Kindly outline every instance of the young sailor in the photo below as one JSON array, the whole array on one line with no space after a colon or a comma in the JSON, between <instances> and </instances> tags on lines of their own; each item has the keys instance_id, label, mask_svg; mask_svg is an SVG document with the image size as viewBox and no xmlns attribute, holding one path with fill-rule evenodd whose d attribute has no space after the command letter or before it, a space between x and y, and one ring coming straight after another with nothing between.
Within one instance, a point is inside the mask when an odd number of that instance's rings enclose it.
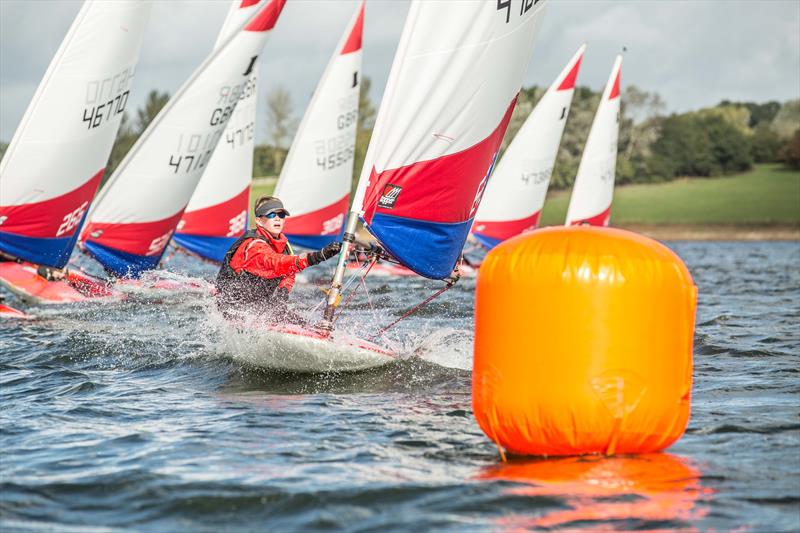
<instances>
[{"instance_id":1,"label":"young sailor","mask_svg":"<svg viewBox=\"0 0 800 533\"><path fill-rule=\"evenodd\" d=\"M279 198L268 196L259 199L255 204L256 228L247 232L232 245L225 256L216 281L218 291L217 302L222 312L239 311L262 314L266 313L279 320L299 321L287 308L287 301L295 281L295 275L306 268L337 256L341 248L341 242L334 242L317 251L295 255L283 231L285 219L289 214Z\"/></svg>"}]
</instances>

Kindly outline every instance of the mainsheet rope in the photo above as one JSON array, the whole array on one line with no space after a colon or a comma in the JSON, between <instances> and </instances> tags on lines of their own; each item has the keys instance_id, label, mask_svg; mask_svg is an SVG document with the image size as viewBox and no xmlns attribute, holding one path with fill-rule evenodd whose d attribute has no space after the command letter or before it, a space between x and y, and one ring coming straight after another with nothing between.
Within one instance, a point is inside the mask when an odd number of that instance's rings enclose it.
<instances>
[{"instance_id":1,"label":"mainsheet rope","mask_svg":"<svg viewBox=\"0 0 800 533\"><path fill-rule=\"evenodd\" d=\"M403 320L407 318L416 312L421 308L454 286L456 282L446 283L445 286L408 311L396 320L383 328L373 335L367 340L371 341L384 334L388 330Z\"/></svg>"}]
</instances>

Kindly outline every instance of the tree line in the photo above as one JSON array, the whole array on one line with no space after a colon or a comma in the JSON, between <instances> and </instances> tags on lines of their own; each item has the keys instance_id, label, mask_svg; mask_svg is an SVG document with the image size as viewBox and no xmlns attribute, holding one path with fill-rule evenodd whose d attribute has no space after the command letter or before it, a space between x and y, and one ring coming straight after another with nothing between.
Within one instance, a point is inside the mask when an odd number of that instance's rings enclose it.
<instances>
[{"instance_id":1,"label":"tree line","mask_svg":"<svg viewBox=\"0 0 800 533\"><path fill-rule=\"evenodd\" d=\"M616 179L618 184L668 181L680 177L712 177L749 170L756 163L781 162L790 168L800 169L800 99L782 103L772 101L764 103L724 101L715 106L684 113L665 114L666 105L657 93L644 91L631 84L622 93ZM574 96L551 180L551 188L564 189L572 186L601 94L586 87L577 87ZM503 145L507 146L546 89L534 86L522 90Z\"/></svg>"},{"instance_id":2,"label":"tree line","mask_svg":"<svg viewBox=\"0 0 800 533\"><path fill-rule=\"evenodd\" d=\"M616 183L621 184L667 181L680 177L712 177L749 170L756 163L781 162L789 168L800 169L800 100L791 100L783 103L772 101L764 103L723 101L715 106L684 113L665 114L666 105L657 93L644 91L631 84L622 92ZM255 146L253 173L255 177L279 175L298 124L289 91L280 85L268 93L266 100L266 141ZM576 87L551 181L552 189L564 189L572 186L601 94L587 87ZM169 94L153 90L149 94L144 104L132 117L125 112L106 170L106 180L169 99ZM360 174L377 112L369 96L372 81L364 76L361 86L353 178L354 184ZM533 86L522 89L501 149L505 149L547 89ZM0 143L0 158L8 146Z\"/></svg>"}]
</instances>

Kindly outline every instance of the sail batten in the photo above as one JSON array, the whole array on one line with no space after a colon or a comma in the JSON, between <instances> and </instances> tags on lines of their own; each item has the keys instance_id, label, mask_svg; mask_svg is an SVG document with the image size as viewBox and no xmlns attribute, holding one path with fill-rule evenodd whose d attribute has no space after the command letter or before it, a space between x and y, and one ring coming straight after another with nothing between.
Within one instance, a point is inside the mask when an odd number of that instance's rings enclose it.
<instances>
[{"instance_id":1,"label":"sail batten","mask_svg":"<svg viewBox=\"0 0 800 533\"><path fill-rule=\"evenodd\" d=\"M434 279L443 279L451 273L457 262L489 179L529 61L545 2L531 2L518 14L492 2L414 1L411 5L379 113L352 209L361 215L368 229L396 259L419 274Z\"/></svg>"}]
</instances>

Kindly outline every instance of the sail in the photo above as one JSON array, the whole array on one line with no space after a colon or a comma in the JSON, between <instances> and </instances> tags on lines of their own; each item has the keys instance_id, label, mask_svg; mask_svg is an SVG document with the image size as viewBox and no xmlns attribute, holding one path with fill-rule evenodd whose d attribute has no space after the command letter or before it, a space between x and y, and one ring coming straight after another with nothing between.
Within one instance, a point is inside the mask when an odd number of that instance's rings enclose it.
<instances>
[{"instance_id":1,"label":"sail","mask_svg":"<svg viewBox=\"0 0 800 533\"><path fill-rule=\"evenodd\" d=\"M434 279L443 279L451 273L459 258L511 115L531 54L545 2L533 0L518 2L433 1L417 0L412 3L389 78L352 208L359 211L368 229L397 260L420 275Z\"/></svg>"},{"instance_id":2,"label":"sail","mask_svg":"<svg viewBox=\"0 0 800 533\"><path fill-rule=\"evenodd\" d=\"M222 136L179 222L173 238L176 243L201 257L220 262L228 249L246 230L249 204L249 193L252 176L255 135L258 61L255 62L249 80L250 92L239 100ZM258 8L258 1L233 0L228 14L215 45L215 50L242 25Z\"/></svg>"},{"instance_id":3,"label":"sail","mask_svg":"<svg viewBox=\"0 0 800 533\"><path fill-rule=\"evenodd\" d=\"M576 80L586 46L584 43L578 50L542 97L528 117L498 163L484 195L472 228L473 235L481 244L490 249L499 243L537 226L545 200L548 187L572 100Z\"/></svg>"},{"instance_id":4,"label":"sail","mask_svg":"<svg viewBox=\"0 0 800 533\"><path fill-rule=\"evenodd\" d=\"M99 195L81 237L86 251L96 258L105 268L119 276L137 276L144 270L154 268L160 260L206 167L211 159L237 103L253 94L250 77L257 58L280 14L286 0L270 0L262 3L254 14L213 52L175 94L138 140Z\"/></svg>"},{"instance_id":5,"label":"sail","mask_svg":"<svg viewBox=\"0 0 800 533\"><path fill-rule=\"evenodd\" d=\"M127 104L151 4L136 0L109 2L88 0L83 5L47 70L0 164L0 251L20 259L61 269L68 261L86 214L99 185Z\"/></svg>"},{"instance_id":6,"label":"sail","mask_svg":"<svg viewBox=\"0 0 800 533\"><path fill-rule=\"evenodd\" d=\"M620 81L622 57L620 54L616 59L604 91L587 140L574 184L566 219L566 225L575 225L586 224L600 226L608 226L613 195L617 152L620 105Z\"/></svg>"},{"instance_id":7,"label":"sail","mask_svg":"<svg viewBox=\"0 0 800 533\"><path fill-rule=\"evenodd\" d=\"M349 193L351 188L358 117L364 2L360 2L324 72L300 125L282 170L275 192L292 216L286 220L284 232L294 245L309 248L320 248L333 241L341 238L345 218L349 205Z\"/></svg>"}]
</instances>

